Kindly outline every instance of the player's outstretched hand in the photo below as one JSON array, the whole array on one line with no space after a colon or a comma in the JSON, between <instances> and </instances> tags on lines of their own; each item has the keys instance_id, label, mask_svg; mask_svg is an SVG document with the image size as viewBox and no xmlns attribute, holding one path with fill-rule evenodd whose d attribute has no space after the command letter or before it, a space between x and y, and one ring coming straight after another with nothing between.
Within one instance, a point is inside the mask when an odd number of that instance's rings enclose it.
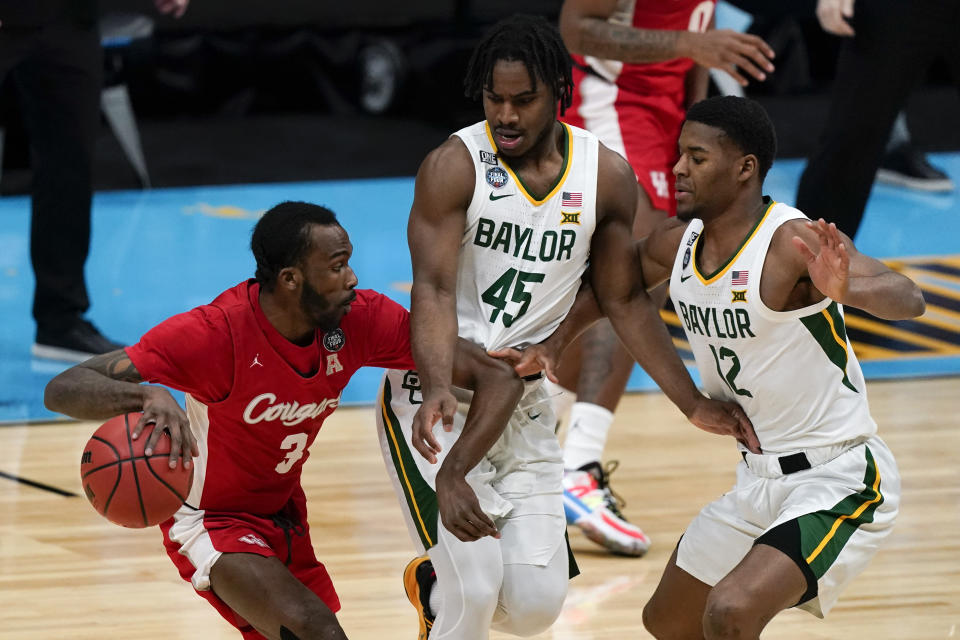
<instances>
[{"instance_id":1,"label":"player's outstretched hand","mask_svg":"<svg viewBox=\"0 0 960 640\"><path fill-rule=\"evenodd\" d=\"M475 493L462 475L454 472L447 473L442 466L436 478L436 492L438 509L442 524L461 541L468 542L477 540L485 536L500 538L500 534L492 521L483 511Z\"/></svg>"},{"instance_id":2,"label":"player's outstretched hand","mask_svg":"<svg viewBox=\"0 0 960 640\"><path fill-rule=\"evenodd\" d=\"M752 453L762 453L761 447L751 422L741 407L735 403L710 399L705 396L696 405L688 418L697 427L705 431L720 435L729 435L734 437Z\"/></svg>"},{"instance_id":3,"label":"player's outstretched hand","mask_svg":"<svg viewBox=\"0 0 960 640\"><path fill-rule=\"evenodd\" d=\"M696 35L690 57L700 65L709 68L715 68L728 72L741 86L746 86L749 80L739 72L744 72L759 81L765 81L767 73L774 71L774 66L771 61L775 55L773 49L760 37L727 29L721 30L710 30Z\"/></svg>"},{"instance_id":4,"label":"player's outstretched hand","mask_svg":"<svg viewBox=\"0 0 960 640\"><path fill-rule=\"evenodd\" d=\"M505 361L511 365L520 377L530 376L542 371L553 383L559 383L555 371L560 356L546 343L540 343L521 350L510 348L488 351L488 355Z\"/></svg>"},{"instance_id":5,"label":"player's outstretched hand","mask_svg":"<svg viewBox=\"0 0 960 640\"><path fill-rule=\"evenodd\" d=\"M148 456L152 454L155 445L163 431L167 431L171 439L171 446L169 462L170 469L176 467L178 459L182 458L184 468L189 468L192 464L192 457L199 455L199 449L195 438L191 430L188 418L177 402L164 387L144 385L143 415L135 426L131 435L133 439L137 439L147 424L156 424L148 439L143 452Z\"/></svg>"},{"instance_id":6,"label":"player's outstretched hand","mask_svg":"<svg viewBox=\"0 0 960 640\"><path fill-rule=\"evenodd\" d=\"M452 430L454 417L457 407L457 400L448 388L441 391L436 391L423 398L423 402L414 417L412 428L412 446L427 460L434 465L437 461L436 455L441 451L441 447L433 433L433 429L437 422L442 422L444 428L448 433Z\"/></svg>"},{"instance_id":7,"label":"player's outstretched hand","mask_svg":"<svg viewBox=\"0 0 960 640\"><path fill-rule=\"evenodd\" d=\"M811 247L806 240L798 236L793 236L791 240L806 262L808 273L813 283L821 293L834 300L843 303L849 290L850 257L839 231L834 223L826 223L822 218L816 221L807 221L805 226L815 232L819 245Z\"/></svg>"}]
</instances>

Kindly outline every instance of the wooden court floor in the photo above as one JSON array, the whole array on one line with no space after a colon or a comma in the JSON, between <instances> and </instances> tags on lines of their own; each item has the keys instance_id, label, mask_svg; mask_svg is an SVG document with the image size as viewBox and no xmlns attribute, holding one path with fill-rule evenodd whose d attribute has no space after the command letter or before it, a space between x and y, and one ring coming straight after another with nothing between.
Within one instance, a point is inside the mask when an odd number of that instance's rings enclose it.
<instances>
[{"instance_id":1,"label":"wooden court floor","mask_svg":"<svg viewBox=\"0 0 960 640\"><path fill-rule=\"evenodd\" d=\"M0 477L0 639L236 639L240 636L182 581L162 550L159 529L126 530L103 521L81 497L70 498ZM795 610L779 615L763 637L791 639L916 639L960 637L960 378L875 382L867 387L881 434L897 456L903 479L902 511L896 528L868 570L855 582L826 621ZM653 537L653 549L642 560L609 557L572 529L571 540L584 573L571 583L564 613L551 630L537 637L543 640L623 640L647 637L639 616L680 533L699 508L731 485L737 456L732 443L696 430L658 392L626 395L617 414L607 454L621 461L613 484L627 501L625 512ZM416 618L403 593L399 575L412 554L408 537L382 465L371 408L341 409L328 420L314 446L303 477L311 509L310 523L318 557L328 565L344 605L339 617L351 640L415 640ZM87 422L0 427L0 472L78 493L80 448L95 426Z\"/></svg>"}]
</instances>

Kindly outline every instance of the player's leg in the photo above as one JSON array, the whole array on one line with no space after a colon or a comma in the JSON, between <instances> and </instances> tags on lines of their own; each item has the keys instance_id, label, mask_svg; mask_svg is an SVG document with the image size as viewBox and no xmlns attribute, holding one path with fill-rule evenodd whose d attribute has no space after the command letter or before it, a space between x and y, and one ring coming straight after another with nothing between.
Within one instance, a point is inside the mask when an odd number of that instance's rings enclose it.
<instances>
[{"instance_id":1,"label":"player's leg","mask_svg":"<svg viewBox=\"0 0 960 640\"><path fill-rule=\"evenodd\" d=\"M250 553L223 553L210 570L210 582L213 592L233 610L270 640L305 640L309 638L336 640L347 639L334 614L324 601L295 577L277 557L266 557Z\"/></svg>"},{"instance_id":2,"label":"player's leg","mask_svg":"<svg viewBox=\"0 0 960 640\"><path fill-rule=\"evenodd\" d=\"M553 526L552 519L557 516L531 515L511 519L502 529L501 545L508 547L515 545L517 536L531 536L548 541L553 535L559 538L553 543L554 551L546 564L508 563L503 566L503 578L496 612L493 619L493 629L519 636L532 636L550 627L560 614L566 596L570 575L570 561L566 542L557 536L563 529Z\"/></svg>"},{"instance_id":3,"label":"player's leg","mask_svg":"<svg viewBox=\"0 0 960 640\"><path fill-rule=\"evenodd\" d=\"M429 595L430 609L436 616L429 634L430 640L486 640L497 606L503 575L503 561L500 549L500 541L490 537L471 542L460 541L442 525L438 525L438 540L436 545L428 551L437 577Z\"/></svg>"},{"instance_id":4,"label":"player's leg","mask_svg":"<svg viewBox=\"0 0 960 640\"><path fill-rule=\"evenodd\" d=\"M442 448L436 464L430 464L410 445L413 418L422 401L416 372L388 370L383 378L377 415L378 433L385 462L418 556L429 554L429 560L418 559L409 564L404 576L404 587L420 618L420 637L486 639L499 591L503 563L497 541L491 537L465 544L445 529L439 521L435 489L436 472L461 431L465 420L465 412L459 411L455 414L453 430L449 432L437 427L434 432ZM466 476L485 511L495 520L509 511L512 505L495 493L488 481L496 473L485 458Z\"/></svg>"},{"instance_id":5,"label":"player's leg","mask_svg":"<svg viewBox=\"0 0 960 640\"><path fill-rule=\"evenodd\" d=\"M572 406L564 444L565 487L568 520L579 527L592 540L616 553L632 556L642 556L649 547L650 541L640 528L628 521L620 510L621 504L609 486L609 472L600 464L618 403L624 392L635 362L619 341L609 321L603 319L588 330L580 339L579 373L576 390L576 403ZM633 237L642 238L649 234L668 214L666 210L656 209L642 182L638 184L638 205L634 220ZM666 296L666 286L661 286L651 293L655 304L662 305ZM585 508L576 504L577 499Z\"/></svg>"},{"instance_id":6,"label":"player's leg","mask_svg":"<svg viewBox=\"0 0 960 640\"><path fill-rule=\"evenodd\" d=\"M655 592L643 609L643 623L648 632L659 640L698 638L702 636L703 616L711 586L695 578L676 565L677 549L675 549L665 568Z\"/></svg>"},{"instance_id":7,"label":"player's leg","mask_svg":"<svg viewBox=\"0 0 960 640\"><path fill-rule=\"evenodd\" d=\"M722 580L711 590L707 599L702 621L704 637L708 639L733 638L758 638L762 630L776 614L803 601L805 594L815 594L816 581L808 578L795 559L773 546L760 543L755 545L742 561Z\"/></svg>"}]
</instances>

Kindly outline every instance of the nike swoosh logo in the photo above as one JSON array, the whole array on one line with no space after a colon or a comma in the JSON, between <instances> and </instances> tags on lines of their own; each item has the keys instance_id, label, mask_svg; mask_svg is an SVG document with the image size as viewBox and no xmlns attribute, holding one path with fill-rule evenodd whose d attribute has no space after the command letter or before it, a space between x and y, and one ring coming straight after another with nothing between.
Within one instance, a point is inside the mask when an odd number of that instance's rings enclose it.
<instances>
[{"instance_id":1,"label":"nike swoosh logo","mask_svg":"<svg viewBox=\"0 0 960 640\"><path fill-rule=\"evenodd\" d=\"M538 418L542 415L542 411L541 413L535 413L537 414L529 413L528 415L529 419L534 420Z\"/></svg>"},{"instance_id":2,"label":"nike swoosh logo","mask_svg":"<svg viewBox=\"0 0 960 640\"><path fill-rule=\"evenodd\" d=\"M680 280L681 283L685 282L687 280L692 277L693 274L690 274L685 276L681 275Z\"/></svg>"},{"instance_id":3,"label":"nike swoosh logo","mask_svg":"<svg viewBox=\"0 0 960 640\"><path fill-rule=\"evenodd\" d=\"M491 192L489 195L489 200L494 201L504 198L512 196L516 194L508 194L500 195L498 196Z\"/></svg>"}]
</instances>

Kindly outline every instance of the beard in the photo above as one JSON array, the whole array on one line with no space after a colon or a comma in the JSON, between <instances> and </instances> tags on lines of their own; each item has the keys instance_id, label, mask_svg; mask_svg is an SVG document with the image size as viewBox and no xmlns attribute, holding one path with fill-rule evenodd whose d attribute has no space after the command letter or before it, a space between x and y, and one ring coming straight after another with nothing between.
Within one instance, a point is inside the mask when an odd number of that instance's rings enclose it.
<instances>
[{"instance_id":1,"label":"beard","mask_svg":"<svg viewBox=\"0 0 960 640\"><path fill-rule=\"evenodd\" d=\"M327 298L317 292L308 282L304 281L300 299L300 306L303 313L316 328L326 332L337 328L343 315L343 310L341 306L332 304Z\"/></svg>"}]
</instances>

